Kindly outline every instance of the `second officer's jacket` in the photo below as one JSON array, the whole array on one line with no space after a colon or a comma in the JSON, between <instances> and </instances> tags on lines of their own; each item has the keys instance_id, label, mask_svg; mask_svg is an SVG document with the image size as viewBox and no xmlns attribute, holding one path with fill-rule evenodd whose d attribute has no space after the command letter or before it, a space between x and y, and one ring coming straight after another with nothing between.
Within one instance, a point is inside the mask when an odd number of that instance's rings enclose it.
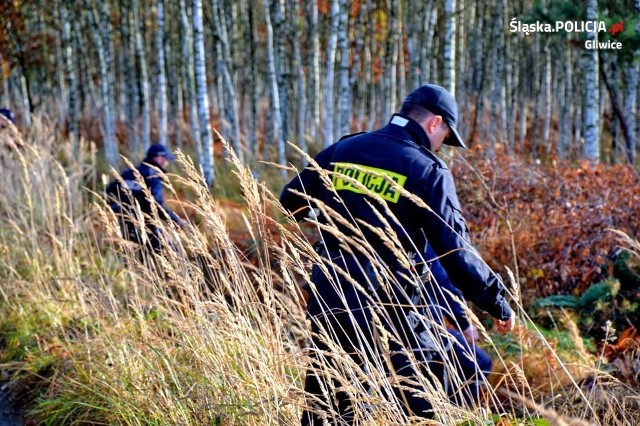
<instances>
[{"instance_id":1,"label":"second officer's jacket","mask_svg":"<svg viewBox=\"0 0 640 426\"><path fill-rule=\"evenodd\" d=\"M408 117L396 113L386 126L375 131L344 138L319 153L313 160L319 167L328 171L328 179L323 179L315 167L307 167L283 188L280 200L283 206L294 214L297 220L303 220L311 208L318 207L334 211L343 220L333 220L343 237L330 232L323 232L323 241L328 252L340 250L341 245L348 244L351 236L364 237L375 251L375 255L389 265L397 263L397 249L420 254L428 243L438 256L449 277L468 299L497 319L506 320L513 314L505 298L505 288L500 278L482 260L470 242L469 234L456 193L453 177L444 162L431 152L427 135L420 125ZM319 202L310 201L297 193L303 193ZM330 219L321 214L319 221L326 223ZM353 232L355 226L360 232Z\"/></svg>"}]
</instances>

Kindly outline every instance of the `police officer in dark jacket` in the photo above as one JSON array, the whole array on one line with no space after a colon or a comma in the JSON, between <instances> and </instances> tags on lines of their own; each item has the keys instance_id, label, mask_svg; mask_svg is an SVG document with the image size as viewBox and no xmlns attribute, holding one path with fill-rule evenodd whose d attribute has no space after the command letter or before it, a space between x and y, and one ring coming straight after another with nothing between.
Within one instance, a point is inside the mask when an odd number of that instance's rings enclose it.
<instances>
[{"instance_id":1,"label":"police officer in dark jacket","mask_svg":"<svg viewBox=\"0 0 640 426\"><path fill-rule=\"evenodd\" d=\"M161 237L160 231L154 219L156 210L160 219L173 222L182 227L186 227L186 222L165 205L161 172L164 172L171 161L175 160L175 156L169 152L165 146L160 144L154 144L149 147L145 159L134 169L127 169L121 173L120 179L116 179L107 186L106 191L109 205L118 217L123 237L130 241L148 246L155 251L159 251L161 247ZM144 216L139 218L138 211Z\"/></svg>"},{"instance_id":2,"label":"police officer in dark jacket","mask_svg":"<svg viewBox=\"0 0 640 426\"><path fill-rule=\"evenodd\" d=\"M389 360L388 375L402 381L394 385L394 395L386 396L398 402L407 415L433 416L432 407L425 399L410 391L412 378L425 373L418 371L424 366L440 379L452 400L462 403L470 399L465 397L456 398L455 384L447 384L443 358L455 357L455 339L446 340L433 325L443 322L442 309L429 309L423 314L415 310L416 303L432 307L438 305L437 284L416 285L415 274L407 260L430 245L438 256L448 276L469 300L493 316L498 331L507 332L514 327L515 316L505 297L506 290L500 278L482 260L470 242L468 229L462 215L452 176L446 165L435 155L443 144L465 147L456 129L458 110L454 97L442 87L429 84L417 89L406 97L400 110L385 127L375 131L344 138L315 156L313 167L307 167L282 190L280 202L298 220L303 220L311 211L321 224L332 224L334 231L321 231L324 267L314 266L311 279L313 284L307 308L315 337L322 330L330 330L331 339L343 347L361 366L382 351L373 319L381 321L383 327L399 336L401 343L394 339L388 341ZM311 350L312 367L308 370L305 389L310 397L310 409L303 414L302 424L321 424L319 413L338 413L334 421L351 422L354 408L345 392L325 392L338 385L320 372L329 346L320 338L315 338ZM357 241L364 238L375 253L364 253ZM330 189L319 172L318 167L329 173ZM420 367L406 353L407 348L412 351ZM392 279L384 278L390 270ZM399 250L407 255L398 257ZM302 192L318 202L311 201Z\"/></svg>"}]
</instances>

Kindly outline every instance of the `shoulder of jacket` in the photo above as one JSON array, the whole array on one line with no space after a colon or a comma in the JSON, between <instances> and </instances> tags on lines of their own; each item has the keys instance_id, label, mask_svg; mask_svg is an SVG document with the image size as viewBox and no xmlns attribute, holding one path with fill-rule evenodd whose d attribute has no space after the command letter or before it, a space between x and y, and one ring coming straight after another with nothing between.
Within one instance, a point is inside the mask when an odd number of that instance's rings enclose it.
<instances>
[{"instance_id":1,"label":"shoulder of jacket","mask_svg":"<svg viewBox=\"0 0 640 426\"><path fill-rule=\"evenodd\" d=\"M355 132L357 133L348 134L341 137L337 142L340 142L347 139L357 136L362 135L368 133L366 132Z\"/></svg>"},{"instance_id":2,"label":"shoulder of jacket","mask_svg":"<svg viewBox=\"0 0 640 426\"><path fill-rule=\"evenodd\" d=\"M421 145L420 150L430 162L432 162L436 168L444 170L449 171L447 164L444 161L431 151L422 146Z\"/></svg>"},{"instance_id":3,"label":"shoulder of jacket","mask_svg":"<svg viewBox=\"0 0 640 426\"><path fill-rule=\"evenodd\" d=\"M156 175L157 175L157 171L155 168L148 164L143 162L137 168L140 174L145 178L152 177Z\"/></svg>"}]
</instances>

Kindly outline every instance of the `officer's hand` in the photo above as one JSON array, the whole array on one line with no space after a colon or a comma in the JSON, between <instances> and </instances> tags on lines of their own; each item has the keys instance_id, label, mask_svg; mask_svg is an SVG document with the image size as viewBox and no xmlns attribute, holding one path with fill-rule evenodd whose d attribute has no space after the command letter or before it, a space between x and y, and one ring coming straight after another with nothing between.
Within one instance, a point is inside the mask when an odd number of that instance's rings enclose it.
<instances>
[{"instance_id":1,"label":"officer's hand","mask_svg":"<svg viewBox=\"0 0 640 426\"><path fill-rule=\"evenodd\" d=\"M187 221L181 218L178 218L177 224L183 229L187 229L189 224L188 223Z\"/></svg>"},{"instance_id":2,"label":"officer's hand","mask_svg":"<svg viewBox=\"0 0 640 426\"><path fill-rule=\"evenodd\" d=\"M513 329L515 325L515 315L513 315L507 320L503 320L495 319L494 317L494 323L498 332L502 333L506 333L513 330Z\"/></svg>"},{"instance_id":3,"label":"officer's hand","mask_svg":"<svg viewBox=\"0 0 640 426\"><path fill-rule=\"evenodd\" d=\"M477 341L480 338L479 333L476 327L472 325L469 325L463 332L463 334L468 343L472 343Z\"/></svg>"}]
</instances>

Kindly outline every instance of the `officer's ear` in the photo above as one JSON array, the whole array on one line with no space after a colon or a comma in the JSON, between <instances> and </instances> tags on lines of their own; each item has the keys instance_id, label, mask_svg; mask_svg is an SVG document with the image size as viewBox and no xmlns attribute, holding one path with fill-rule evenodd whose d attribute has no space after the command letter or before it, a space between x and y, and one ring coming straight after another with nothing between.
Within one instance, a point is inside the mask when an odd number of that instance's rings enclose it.
<instances>
[{"instance_id":1,"label":"officer's ear","mask_svg":"<svg viewBox=\"0 0 640 426\"><path fill-rule=\"evenodd\" d=\"M443 120L442 116L434 114L428 117L425 121L425 122L424 126L427 133L427 134L431 134L437 131L441 124L442 124Z\"/></svg>"}]
</instances>

